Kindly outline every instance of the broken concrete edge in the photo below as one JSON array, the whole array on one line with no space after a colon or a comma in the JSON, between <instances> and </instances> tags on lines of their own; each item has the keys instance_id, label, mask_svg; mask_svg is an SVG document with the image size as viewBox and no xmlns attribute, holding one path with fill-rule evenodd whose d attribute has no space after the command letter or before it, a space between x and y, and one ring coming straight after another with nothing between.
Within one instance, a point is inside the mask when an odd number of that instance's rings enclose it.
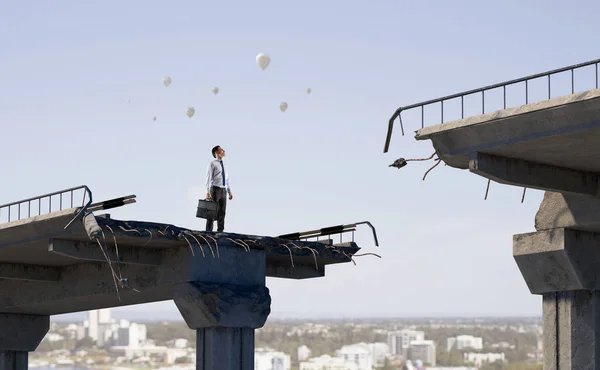
<instances>
[{"instance_id":1,"label":"broken concrete edge","mask_svg":"<svg viewBox=\"0 0 600 370\"><path fill-rule=\"evenodd\" d=\"M217 240L219 246L227 246L251 250L255 249L268 251L267 258L270 254L283 256L304 257L316 259L318 264L326 264L350 262L352 256L361 249L355 242L349 242L336 245L329 245L320 242L289 240L272 237L232 233L218 233L192 230L168 224L139 221L126 221L102 218L96 218L97 223L102 227L109 226L118 238L126 237L148 241L150 232L154 241L161 240L172 242L181 247L188 246L186 239L192 244L197 243L191 236L203 236L207 241L214 242L211 237ZM127 243L119 243L119 245L127 245ZM106 239L110 244L110 238ZM204 239L198 239L202 243Z\"/></svg>"},{"instance_id":2,"label":"broken concrete edge","mask_svg":"<svg viewBox=\"0 0 600 370\"><path fill-rule=\"evenodd\" d=\"M179 284L173 293L173 301L190 329L196 329L210 327L251 328L260 328L264 325L270 313L271 298L268 287L262 285L244 286L229 284L222 284L195 282L184 284Z\"/></svg>"},{"instance_id":3,"label":"broken concrete edge","mask_svg":"<svg viewBox=\"0 0 600 370\"><path fill-rule=\"evenodd\" d=\"M600 197L588 195L546 191L542 200L539 208L535 216L535 229L539 231L560 228L569 228L583 231L600 232Z\"/></svg>"},{"instance_id":4,"label":"broken concrete edge","mask_svg":"<svg viewBox=\"0 0 600 370\"><path fill-rule=\"evenodd\" d=\"M424 140L431 139L431 136L452 130L468 127L514 117L530 113L559 107L577 102L581 102L594 99L600 98L600 89L595 89L577 93L538 102L496 111L462 119L448 122L423 128L416 131L415 140Z\"/></svg>"}]
</instances>

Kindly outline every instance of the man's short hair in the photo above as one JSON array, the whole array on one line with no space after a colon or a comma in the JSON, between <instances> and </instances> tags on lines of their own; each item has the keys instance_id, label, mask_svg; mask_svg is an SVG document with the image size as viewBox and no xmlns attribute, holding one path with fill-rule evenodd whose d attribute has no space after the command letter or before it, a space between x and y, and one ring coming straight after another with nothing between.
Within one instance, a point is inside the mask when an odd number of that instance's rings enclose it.
<instances>
[{"instance_id":1,"label":"man's short hair","mask_svg":"<svg viewBox=\"0 0 600 370\"><path fill-rule=\"evenodd\" d=\"M212 155L215 159L216 157L216 152L219 150L220 146L218 145L212 148Z\"/></svg>"}]
</instances>

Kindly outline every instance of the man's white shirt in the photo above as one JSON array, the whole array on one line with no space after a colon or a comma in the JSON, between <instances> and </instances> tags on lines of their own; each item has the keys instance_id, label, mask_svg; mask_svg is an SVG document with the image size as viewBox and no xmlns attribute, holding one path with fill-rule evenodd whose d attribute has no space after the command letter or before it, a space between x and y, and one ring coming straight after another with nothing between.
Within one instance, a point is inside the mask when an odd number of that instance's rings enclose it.
<instances>
[{"instance_id":1,"label":"man's white shirt","mask_svg":"<svg viewBox=\"0 0 600 370\"><path fill-rule=\"evenodd\" d=\"M226 188L228 193L231 194L229 183L229 175L226 167L223 161L217 159L210 162L207 171L207 178L206 185L207 193L210 193L211 187Z\"/></svg>"}]
</instances>

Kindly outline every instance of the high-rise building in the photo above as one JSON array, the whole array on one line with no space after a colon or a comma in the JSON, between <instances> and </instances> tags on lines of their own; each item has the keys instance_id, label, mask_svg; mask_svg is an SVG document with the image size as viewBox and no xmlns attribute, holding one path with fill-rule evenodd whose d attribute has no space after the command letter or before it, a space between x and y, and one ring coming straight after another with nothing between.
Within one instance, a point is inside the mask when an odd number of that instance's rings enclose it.
<instances>
[{"instance_id":1,"label":"high-rise building","mask_svg":"<svg viewBox=\"0 0 600 370\"><path fill-rule=\"evenodd\" d=\"M92 310L88 312L88 337L89 337L95 341L99 340L98 339L98 330L99 332L98 323L98 310Z\"/></svg>"},{"instance_id":2,"label":"high-rise building","mask_svg":"<svg viewBox=\"0 0 600 370\"><path fill-rule=\"evenodd\" d=\"M408 329L404 329L402 330L388 333L388 343L389 349L391 354L397 356L402 356L406 357L408 353L408 349L410 348L410 343L414 341L420 341L424 340L424 332Z\"/></svg>"},{"instance_id":3,"label":"high-rise building","mask_svg":"<svg viewBox=\"0 0 600 370\"><path fill-rule=\"evenodd\" d=\"M102 324L106 324L111 323L111 312L110 308L105 308L107 309L101 309L97 310L98 312L98 323Z\"/></svg>"},{"instance_id":4,"label":"high-rise building","mask_svg":"<svg viewBox=\"0 0 600 370\"><path fill-rule=\"evenodd\" d=\"M421 360L425 364L432 366L436 366L436 347L434 341L430 340L415 340L410 343L408 354L408 358L414 361Z\"/></svg>"},{"instance_id":5,"label":"high-rise building","mask_svg":"<svg viewBox=\"0 0 600 370\"><path fill-rule=\"evenodd\" d=\"M371 343L367 344L371 352L373 362L373 366L380 367L384 366L385 359L390 353L388 344L381 342Z\"/></svg>"},{"instance_id":6,"label":"high-rise building","mask_svg":"<svg viewBox=\"0 0 600 370\"><path fill-rule=\"evenodd\" d=\"M112 333L107 334L107 330L109 330L111 326L111 320L110 309L101 309L97 310L92 310L88 311L87 330L87 336L96 342L99 347L104 347L107 342L109 341L112 336Z\"/></svg>"},{"instance_id":7,"label":"high-rise building","mask_svg":"<svg viewBox=\"0 0 600 370\"><path fill-rule=\"evenodd\" d=\"M125 346L133 348L137 348L143 345L147 338L146 334L148 330L144 324L131 323L127 322L122 322L118 330L117 346Z\"/></svg>"}]
</instances>

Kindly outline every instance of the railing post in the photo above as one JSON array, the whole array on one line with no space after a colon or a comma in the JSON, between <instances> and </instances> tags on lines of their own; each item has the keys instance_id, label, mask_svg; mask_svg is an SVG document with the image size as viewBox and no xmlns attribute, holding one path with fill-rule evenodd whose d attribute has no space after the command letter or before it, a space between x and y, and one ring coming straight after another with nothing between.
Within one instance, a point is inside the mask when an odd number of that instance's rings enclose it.
<instances>
[{"instance_id":1,"label":"railing post","mask_svg":"<svg viewBox=\"0 0 600 370\"><path fill-rule=\"evenodd\" d=\"M441 123L444 123L444 101L461 97L461 119L464 119L464 96L480 93L482 94L482 114L485 114L485 91L492 90L498 88L503 88L503 109L507 109L506 98L506 87L518 83L525 82L525 98L526 104L529 104L528 93L528 81L544 77L548 77L548 99L551 99L551 75L571 71L571 94L575 93L574 84L574 70L593 65L595 66L595 85L597 89L599 85L598 70L599 59L594 60L557 69L524 77L463 92L406 106L399 108L393 116L388 125L388 129L386 141L384 148L384 153L388 152L391 139L391 135L393 128L393 121L397 115L400 121L402 130L404 135L400 113L402 111L417 108L421 108L421 127L424 128L424 106L437 103L441 103Z\"/></svg>"}]
</instances>

